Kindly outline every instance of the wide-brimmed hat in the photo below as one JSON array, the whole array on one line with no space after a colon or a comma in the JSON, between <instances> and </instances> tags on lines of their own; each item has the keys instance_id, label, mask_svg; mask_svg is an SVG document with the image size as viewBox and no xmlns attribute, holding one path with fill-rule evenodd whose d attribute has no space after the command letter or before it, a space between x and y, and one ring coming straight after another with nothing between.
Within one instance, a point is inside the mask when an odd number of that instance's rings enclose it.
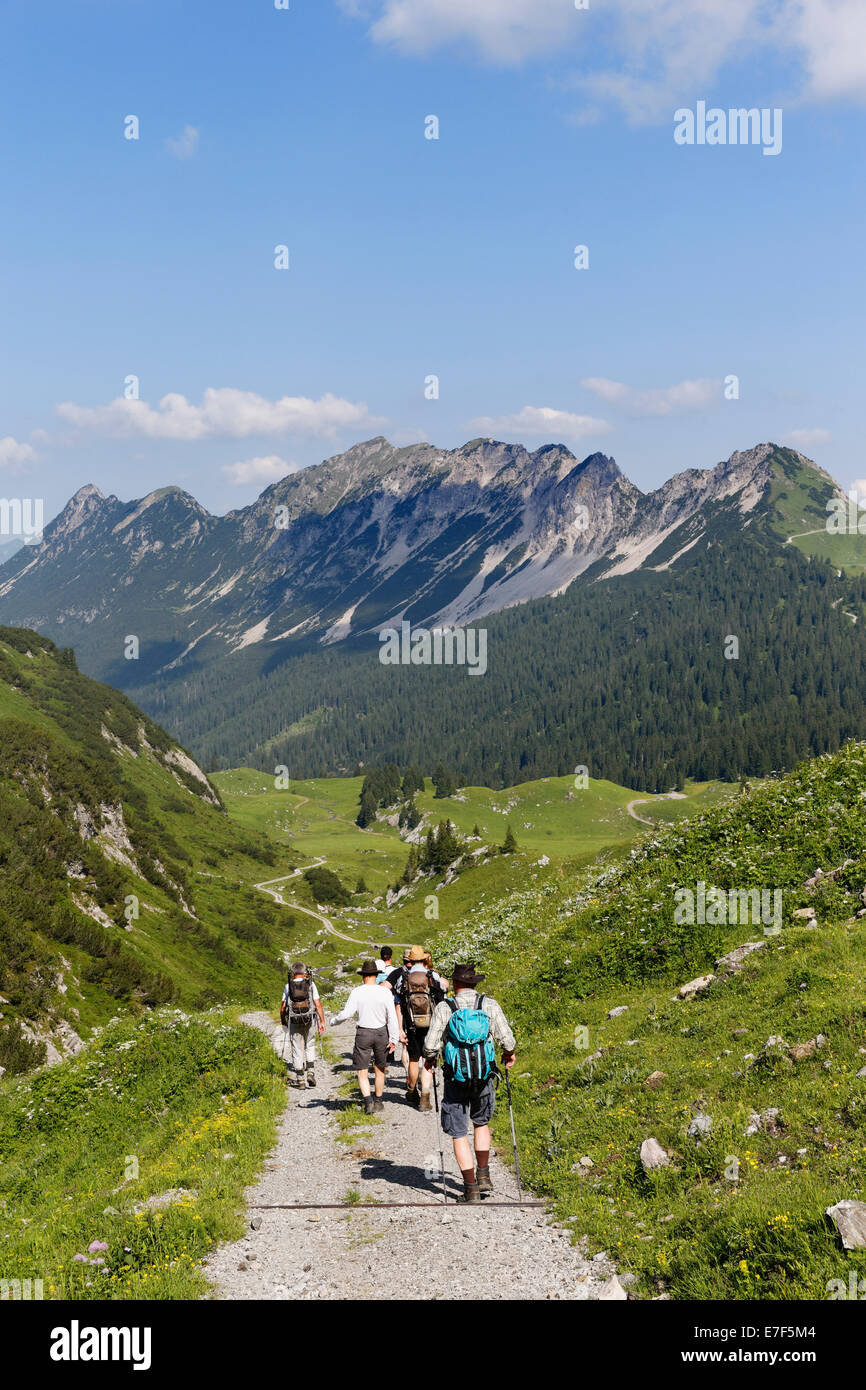
<instances>
[{"instance_id":1,"label":"wide-brimmed hat","mask_svg":"<svg viewBox=\"0 0 866 1390\"><path fill-rule=\"evenodd\" d=\"M452 983L455 990L464 987L472 987L485 979L484 974L477 973L473 964L459 964L454 967L452 974Z\"/></svg>"},{"instance_id":2,"label":"wide-brimmed hat","mask_svg":"<svg viewBox=\"0 0 866 1390\"><path fill-rule=\"evenodd\" d=\"M412 962L425 962L428 953L424 948L418 945L412 945L404 954L404 960Z\"/></svg>"},{"instance_id":3,"label":"wide-brimmed hat","mask_svg":"<svg viewBox=\"0 0 866 1390\"><path fill-rule=\"evenodd\" d=\"M363 976L377 976L379 972L377 967L374 961L370 959L364 961L358 973Z\"/></svg>"}]
</instances>

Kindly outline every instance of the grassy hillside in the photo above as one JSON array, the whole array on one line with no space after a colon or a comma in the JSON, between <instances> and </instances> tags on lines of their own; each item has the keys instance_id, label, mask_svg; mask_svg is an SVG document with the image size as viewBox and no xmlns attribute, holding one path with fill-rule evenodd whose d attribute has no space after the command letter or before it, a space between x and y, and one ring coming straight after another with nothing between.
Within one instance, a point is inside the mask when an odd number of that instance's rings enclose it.
<instances>
[{"instance_id":1,"label":"grassy hillside","mask_svg":"<svg viewBox=\"0 0 866 1390\"><path fill-rule=\"evenodd\" d=\"M259 1000L274 995L286 917L250 888L249 882L273 872L274 850L262 835L233 826L209 780L176 744L124 696L79 674L72 655L31 632L0 628L0 1067L12 1074L38 1063L119 1012L174 1001L201 1007L227 999Z\"/></svg>"},{"instance_id":2,"label":"grassy hillside","mask_svg":"<svg viewBox=\"0 0 866 1390\"><path fill-rule=\"evenodd\" d=\"M555 1200L560 1215L637 1277L635 1288L646 1297L662 1290L679 1299L827 1298L827 1280L866 1274L866 1252L845 1252L824 1210L840 1200L866 1198L866 1075L866 916L859 918L866 875L866 744L811 762L683 825L653 833L621 863L522 893L473 916L438 943L441 960L472 956L487 964L487 988L501 998L516 1027L519 1050L514 1086L523 1167L529 1183ZM762 925L677 924L675 891L702 881L724 889L777 888L782 892L782 931L766 936ZM706 990L681 1000L678 987L714 968L720 955L749 940L762 943L732 976L720 972ZM640 1163L641 1144L651 1136L669 1153L669 1165L647 1174ZM499 1113L498 1138L509 1148L506 1115ZM710 1117L708 1134L688 1130L700 1116ZM826 871L823 884L804 886L817 868ZM814 907L814 926L796 912Z\"/></svg>"}]
</instances>

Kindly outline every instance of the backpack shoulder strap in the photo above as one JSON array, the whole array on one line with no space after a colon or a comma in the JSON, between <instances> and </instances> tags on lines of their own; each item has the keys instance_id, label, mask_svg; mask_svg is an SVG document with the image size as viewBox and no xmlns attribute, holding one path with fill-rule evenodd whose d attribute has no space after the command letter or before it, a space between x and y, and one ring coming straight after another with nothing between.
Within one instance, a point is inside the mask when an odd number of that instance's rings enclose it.
<instances>
[{"instance_id":1,"label":"backpack shoulder strap","mask_svg":"<svg viewBox=\"0 0 866 1390\"><path fill-rule=\"evenodd\" d=\"M482 1010L482 1008L485 997L483 994L480 995L476 993L475 1010Z\"/></svg>"},{"instance_id":2,"label":"backpack shoulder strap","mask_svg":"<svg viewBox=\"0 0 866 1390\"><path fill-rule=\"evenodd\" d=\"M456 1012L458 1008L458 1006L455 999L449 998L444 1001L448 1006L452 1014Z\"/></svg>"}]
</instances>

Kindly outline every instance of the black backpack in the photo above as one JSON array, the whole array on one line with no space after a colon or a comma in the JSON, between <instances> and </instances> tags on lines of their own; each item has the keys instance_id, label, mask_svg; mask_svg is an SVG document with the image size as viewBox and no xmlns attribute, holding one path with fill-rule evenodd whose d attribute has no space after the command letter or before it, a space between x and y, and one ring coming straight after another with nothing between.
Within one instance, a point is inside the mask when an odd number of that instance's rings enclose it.
<instances>
[{"instance_id":1,"label":"black backpack","mask_svg":"<svg viewBox=\"0 0 866 1390\"><path fill-rule=\"evenodd\" d=\"M313 1017L312 978L308 968L305 977L298 979L290 977L288 983L288 1007L287 1012L289 1020L298 1024L311 1022Z\"/></svg>"}]
</instances>

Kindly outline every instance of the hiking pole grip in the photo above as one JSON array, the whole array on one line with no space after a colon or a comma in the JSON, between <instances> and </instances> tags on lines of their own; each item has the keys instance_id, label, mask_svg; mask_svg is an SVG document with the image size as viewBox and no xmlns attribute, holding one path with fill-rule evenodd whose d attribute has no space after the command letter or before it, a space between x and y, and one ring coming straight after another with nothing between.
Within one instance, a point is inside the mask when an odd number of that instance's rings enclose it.
<instances>
[{"instance_id":1,"label":"hiking pole grip","mask_svg":"<svg viewBox=\"0 0 866 1390\"><path fill-rule=\"evenodd\" d=\"M505 1077L509 1110L512 1141L519 1200L522 1200L522 1188L516 1137L510 1080L508 1068L506 1066L505 1071Z\"/></svg>"}]
</instances>

